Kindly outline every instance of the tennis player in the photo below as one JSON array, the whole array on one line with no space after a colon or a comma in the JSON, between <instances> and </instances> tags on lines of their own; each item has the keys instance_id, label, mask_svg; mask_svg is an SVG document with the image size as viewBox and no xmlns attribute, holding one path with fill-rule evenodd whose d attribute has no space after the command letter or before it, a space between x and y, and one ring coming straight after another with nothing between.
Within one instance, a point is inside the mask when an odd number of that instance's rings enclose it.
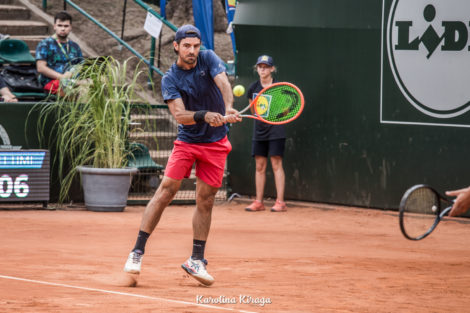
<instances>
[{"instance_id":1,"label":"tennis player","mask_svg":"<svg viewBox=\"0 0 470 313\"><path fill-rule=\"evenodd\" d=\"M274 174L277 196L276 202L271 209L272 212L283 212L287 210L284 200L285 179L285 175L282 163L286 137L284 125L272 125L254 119L254 127L252 145L252 155L255 159L256 167L255 177L256 195L255 201L244 210L252 212L265 210L263 202L266 177L266 169L269 156ZM258 59L255 68L260 79L250 85L247 92L247 96L250 102L255 98L258 92L276 82L272 75L276 70L272 57L267 55L261 55Z\"/></svg>"},{"instance_id":2,"label":"tennis player","mask_svg":"<svg viewBox=\"0 0 470 313\"><path fill-rule=\"evenodd\" d=\"M233 98L231 87L225 71L225 65L217 55L211 50L200 51L201 43L201 32L193 25L184 25L177 30L173 44L177 60L162 78L162 95L172 114L178 123L178 134L161 183L155 194L144 211L136 243L125 264L124 271L136 274L140 273L142 261L145 250L146 241L157 225L163 212L178 191L183 178L189 177L193 164L196 163L196 209L193 216L193 246L192 255L181 265L185 271L204 285L211 285L215 280L206 270L207 262L203 256L211 224L211 216L215 195L222 183L226 158L232 147L227 138L227 128L224 117L226 115L227 122L232 123L241 121L237 111L232 108Z\"/></svg>"}]
</instances>

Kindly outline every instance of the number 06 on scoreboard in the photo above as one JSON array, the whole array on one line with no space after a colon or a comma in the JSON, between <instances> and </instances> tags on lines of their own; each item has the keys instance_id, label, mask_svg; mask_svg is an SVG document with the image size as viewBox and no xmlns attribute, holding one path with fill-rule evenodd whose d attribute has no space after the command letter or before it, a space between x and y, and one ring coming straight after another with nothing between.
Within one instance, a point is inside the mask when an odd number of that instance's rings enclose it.
<instances>
[{"instance_id":1,"label":"number 06 on scoreboard","mask_svg":"<svg viewBox=\"0 0 470 313\"><path fill-rule=\"evenodd\" d=\"M45 150L0 150L0 203L5 202L42 202L45 207L49 201L50 183L50 160L49 151Z\"/></svg>"}]
</instances>

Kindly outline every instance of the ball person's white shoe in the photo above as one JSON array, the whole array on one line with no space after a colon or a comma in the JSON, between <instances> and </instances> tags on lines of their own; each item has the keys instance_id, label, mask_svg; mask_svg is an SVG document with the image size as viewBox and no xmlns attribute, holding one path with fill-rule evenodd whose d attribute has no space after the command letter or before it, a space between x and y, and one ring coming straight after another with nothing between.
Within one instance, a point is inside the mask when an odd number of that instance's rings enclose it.
<instances>
[{"instance_id":1,"label":"ball person's white shoe","mask_svg":"<svg viewBox=\"0 0 470 313\"><path fill-rule=\"evenodd\" d=\"M143 257L143 254L137 253L139 252L132 251L129 255L124 267L124 271L129 273L136 274L140 274L142 261Z\"/></svg>"}]
</instances>

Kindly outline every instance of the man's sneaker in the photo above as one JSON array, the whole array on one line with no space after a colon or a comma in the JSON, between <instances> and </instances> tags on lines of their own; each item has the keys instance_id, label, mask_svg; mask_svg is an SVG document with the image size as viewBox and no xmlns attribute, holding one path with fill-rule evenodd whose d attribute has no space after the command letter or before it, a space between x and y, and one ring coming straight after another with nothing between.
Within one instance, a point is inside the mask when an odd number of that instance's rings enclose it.
<instances>
[{"instance_id":1,"label":"man's sneaker","mask_svg":"<svg viewBox=\"0 0 470 313\"><path fill-rule=\"evenodd\" d=\"M245 210L250 212L263 211L265 210L264 204L260 201L259 200L255 200L254 202L247 207L246 206Z\"/></svg>"},{"instance_id":2,"label":"man's sneaker","mask_svg":"<svg viewBox=\"0 0 470 313\"><path fill-rule=\"evenodd\" d=\"M272 212L283 212L287 211L286 204L287 203L277 200L276 201L274 205L271 209Z\"/></svg>"},{"instance_id":3,"label":"man's sneaker","mask_svg":"<svg viewBox=\"0 0 470 313\"><path fill-rule=\"evenodd\" d=\"M207 286L212 285L214 282L214 278L206 271L206 267L207 261L205 260L195 260L190 257L185 263L180 266L186 271L186 272L197 280L201 283Z\"/></svg>"},{"instance_id":4,"label":"man's sneaker","mask_svg":"<svg viewBox=\"0 0 470 313\"><path fill-rule=\"evenodd\" d=\"M143 254L133 251L129 254L129 255L124 268L124 271L129 273L136 274L140 274L142 261L143 257Z\"/></svg>"}]
</instances>

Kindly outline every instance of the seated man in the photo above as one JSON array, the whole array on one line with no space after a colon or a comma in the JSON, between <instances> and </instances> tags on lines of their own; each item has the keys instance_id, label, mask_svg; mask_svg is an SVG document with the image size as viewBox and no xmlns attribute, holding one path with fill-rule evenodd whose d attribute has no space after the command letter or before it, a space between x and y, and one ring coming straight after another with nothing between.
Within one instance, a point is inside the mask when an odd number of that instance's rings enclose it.
<instances>
[{"instance_id":1,"label":"seated man","mask_svg":"<svg viewBox=\"0 0 470 313\"><path fill-rule=\"evenodd\" d=\"M3 101L6 102L18 102L18 101L15 95L13 95L6 84L1 76L0 77L0 93L1 97L0 98L3 98Z\"/></svg>"},{"instance_id":2,"label":"seated man","mask_svg":"<svg viewBox=\"0 0 470 313\"><path fill-rule=\"evenodd\" d=\"M56 14L54 18L54 35L43 40L39 43L36 49L37 70L40 75L39 80L44 86L45 91L54 94L59 93L60 80L70 78L73 74L66 70L83 58L81 50L78 44L68 39L72 26L72 18L67 12L63 11Z\"/></svg>"}]
</instances>

